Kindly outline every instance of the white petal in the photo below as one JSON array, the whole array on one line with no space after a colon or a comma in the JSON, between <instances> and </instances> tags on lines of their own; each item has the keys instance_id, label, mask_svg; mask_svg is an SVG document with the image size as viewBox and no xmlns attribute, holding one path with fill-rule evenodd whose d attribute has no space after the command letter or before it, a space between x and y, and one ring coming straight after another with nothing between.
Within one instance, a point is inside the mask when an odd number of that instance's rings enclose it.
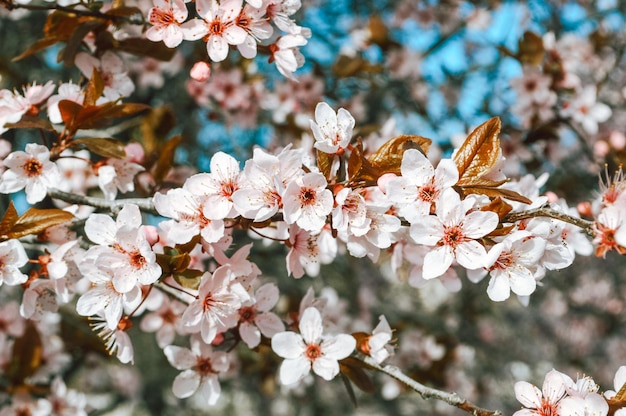
<instances>
[{"instance_id":1,"label":"white petal","mask_svg":"<svg viewBox=\"0 0 626 416\"><path fill-rule=\"evenodd\" d=\"M313 371L318 375L326 380L330 380L334 378L339 372L339 365L337 360L323 356L316 359L313 363Z\"/></svg>"},{"instance_id":2,"label":"white petal","mask_svg":"<svg viewBox=\"0 0 626 416\"><path fill-rule=\"evenodd\" d=\"M322 352L324 356L337 360L343 359L349 356L354 350L356 346L356 339L350 335L345 334L341 334L331 338L325 339L321 344Z\"/></svg>"},{"instance_id":3,"label":"white petal","mask_svg":"<svg viewBox=\"0 0 626 416\"><path fill-rule=\"evenodd\" d=\"M170 345L164 348L164 353L170 364L175 368L179 370L186 370L192 368L196 364L197 360L196 355L189 349L177 346Z\"/></svg>"},{"instance_id":4,"label":"white petal","mask_svg":"<svg viewBox=\"0 0 626 416\"><path fill-rule=\"evenodd\" d=\"M185 398L189 397L198 389L201 379L200 375L193 370L189 369L182 372L175 378L172 388L174 395L178 398Z\"/></svg>"},{"instance_id":5,"label":"white petal","mask_svg":"<svg viewBox=\"0 0 626 416\"><path fill-rule=\"evenodd\" d=\"M527 382L523 381L515 382L514 388L515 394L518 401L524 406L532 409L541 407L542 399L542 394L540 390L535 386Z\"/></svg>"},{"instance_id":6,"label":"white petal","mask_svg":"<svg viewBox=\"0 0 626 416\"><path fill-rule=\"evenodd\" d=\"M309 374L311 367L310 361L303 356L293 359L286 359L281 365L279 374L280 380L283 385L288 385L293 384L297 382Z\"/></svg>"},{"instance_id":7,"label":"white petal","mask_svg":"<svg viewBox=\"0 0 626 416\"><path fill-rule=\"evenodd\" d=\"M441 246L427 253L424 258L423 273L423 278L427 280L441 276L446 272L452 263L454 257L452 249L448 246Z\"/></svg>"},{"instance_id":8,"label":"white petal","mask_svg":"<svg viewBox=\"0 0 626 416\"><path fill-rule=\"evenodd\" d=\"M300 318L299 327L302 338L306 344L314 343L318 343L322 335L323 329L322 317L318 309L314 307L310 307L305 309Z\"/></svg>"},{"instance_id":9,"label":"white petal","mask_svg":"<svg viewBox=\"0 0 626 416\"><path fill-rule=\"evenodd\" d=\"M274 352L281 357L290 359L294 359L300 356L302 356L306 348L301 335L294 332L289 331L275 334L271 340L271 347Z\"/></svg>"}]
</instances>

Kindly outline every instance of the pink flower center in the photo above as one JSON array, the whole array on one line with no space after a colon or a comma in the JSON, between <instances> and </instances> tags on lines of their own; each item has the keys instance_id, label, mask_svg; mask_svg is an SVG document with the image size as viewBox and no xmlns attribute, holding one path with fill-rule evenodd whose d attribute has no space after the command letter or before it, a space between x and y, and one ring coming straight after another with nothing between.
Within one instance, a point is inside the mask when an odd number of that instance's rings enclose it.
<instances>
[{"instance_id":1,"label":"pink flower center","mask_svg":"<svg viewBox=\"0 0 626 416\"><path fill-rule=\"evenodd\" d=\"M227 197L231 200L232 195L235 191L239 189L237 183L232 180L228 180L221 183L221 195Z\"/></svg>"},{"instance_id":2,"label":"pink flower center","mask_svg":"<svg viewBox=\"0 0 626 416\"><path fill-rule=\"evenodd\" d=\"M455 248L460 244L468 240L467 239L464 234L460 225L449 227L444 227L444 234L443 238L439 242L440 245L445 245Z\"/></svg>"},{"instance_id":3,"label":"pink flower center","mask_svg":"<svg viewBox=\"0 0 626 416\"><path fill-rule=\"evenodd\" d=\"M511 266L515 261L513 254L510 252L502 252L495 263L490 269L491 270L497 269L504 270L505 270Z\"/></svg>"},{"instance_id":4,"label":"pink flower center","mask_svg":"<svg viewBox=\"0 0 626 416\"><path fill-rule=\"evenodd\" d=\"M39 160L35 158L30 158L32 159L27 160L25 164L23 165L23 169L27 177L36 177L41 175L43 169L43 165Z\"/></svg>"},{"instance_id":5,"label":"pink flower center","mask_svg":"<svg viewBox=\"0 0 626 416\"><path fill-rule=\"evenodd\" d=\"M307 359L308 359L312 362L316 360L318 358L322 356L322 352L320 346L316 344L308 344L304 354Z\"/></svg>"},{"instance_id":6,"label":"pink flower center","mask_svg":"<svg viewBox=\"0 0 626 416\"><path fill-rule=\"evenodd\" d=\"M432 203L437 197L439 193L438 189L434 186L435 185L431 183L425 185L421 187L419 191L418 198L423 201Z\"/></svg>"},{"instance_id":7,"label":"pink flower center","mask_svg":"<svg viewBox=\"0 0 626 416\"><path fill-rule=\"evenodd\" d=\"M147 262L144 256L138 251L133 251L135 252L127 253L129 254L130 262L131 266L136 269L140 269L144 268L147 263Z\"/></svg>"},{"instance_id":8,"label":"pink flower center","mask_svg":"<svg viewBox=\"0 0 626 416\"><path fill-rule=\"evenodd\" d=\"M300 193L300 201L302 206L309 206L315 204L316 194L315 190L308 188L303 188Z\"/></svg>"},{"instance_id":9,"label":"pink flower center","mask_svg":"<svg viewBox=\"0 0 626 416\"><path fill-rule=\"evenodd\" d=\"M209 31L209 36L220 36L222 35L225 28L220 19L215 19L208 25Z\"/></svg>"},{"instance_id":10,"label":"pink flower center","mask_svg":"<svg viewBox=\"0 0 626 416\"><path fill-rule=\"evenodd\" d=\"M214 370L212 366L211 360L212 359L208 358L199 357L197 361L196 368L197 373L201 375L202 376L206 376L212 374L217 374L217 371Z\"/></svg>"},{"instance_id":11,"label":"pink flower center","mask_svg":"<svg viewBox=\"0 0 626 416\"><path fill-rule=\"evenodd\" d=\"M205 312L211 310L215 304L216 303L212 293L209 292L204 299L203 305L203 309Z\"/></svg>"},{"instance_id":12,"label":"pink flower center","mask_svg":"<svg viewBox=\"0 0 626 416\"><path fill-rule=\"evenodd\" d=\"M539 411L538 415L543 416L558 416L559 414L558 409L558 405L554 403L548 401L544 399L542 402L542 406L539 410Z\"/></svg>"},{"instance_id":13,"label":"pink flower center","mask_svg":"<svg viewBox=\"0 0 626 416\"><path fill-rule=\"evenodd\" d=\"M252 323L257 314L256 308L252 307L243 307L239 309L240 322L247 322Z\"/></svg>"},{"instance_id":14,"label":"pink flower center","mask_svg":"<svg viewBox=\"0 0 626 416\"><path fill-rule=\"evenodd\" d=\"M150 12L149 20L152 25L159 26L168 26L172 24L178 24L175 18L172 10L165 10L158 8L153 8L151 14Z\"/></svg>"}]
</instances>

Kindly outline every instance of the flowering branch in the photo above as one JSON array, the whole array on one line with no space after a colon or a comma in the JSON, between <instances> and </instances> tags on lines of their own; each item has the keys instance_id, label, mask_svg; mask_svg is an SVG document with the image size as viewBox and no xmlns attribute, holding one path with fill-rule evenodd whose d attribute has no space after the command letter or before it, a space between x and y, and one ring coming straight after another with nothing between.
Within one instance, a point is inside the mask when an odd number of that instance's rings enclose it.
<instances>
[{"instance_id":1,"label":"flowering branch","mask_svg":"<svg viewBox=\"0 0 626 416\"><path fill-rule=\"evenodd\" d=\"M0 3L2 5L10 11L17 9L24 9L32 11L48 11L55 10L73 14L80 16L86 16L100 18L115 21L115 22L124 21L134 24L144 24L144 17L139 13L129 16L116 15L103 13L97 11L76 9L75 7L62 6L55 3L51 4L40 5L22 4L16 3L10 0L1 0ZM138 16L140 20L133 19L134 16ZM75 5L81 5L79 3Z\"/></svg>"},{"instance_id":2,"label":"flowering branch","mask_svg":"<svg viewBox=\"0 0 626 416\"><path fill-rule=\"evenodd\" d=\"M90 206L101 209L109 210L114 213L118 213L126 204L132 204L138 206L142 211L156 215L159 215L152 202L152 198L131 198L116 200L108 200L100 198L73 194L58 190L59 189L48 189L48 195L52 198L61 200L65 202Z\"/></svg>"},{"instance_id":3,"label":"flowering branch","mask_svg":"<svg viewBox=\"0 0 626 416\"><path fill-rule=\"evenodd\" d=\"M370 367L378 371L386 374L402 383L416 392L425 399L432 398L443 401L451 405L468 412L475 416L502 416L501 412L497 411L492 411L481 408L470 402L460 397L454 392L450 393L428 387L418 382L401 372L397 367L389 365L381 366L371 357L366 356L361 360Z\"/></svg>"},{"instance_id":4,"label":"flowering branch","mask_svg":"<svg viewBox=\"0 0 626 416\"><path fill-rule=\"evenodd\" d=\"M526 219L538 217L546 217L556 219L576 226L580 228L588 235L592 237L596 236L593 227L593 222L576 217L567 214L553 209L546 206L540 207L520 212L507 214L503 219L502 222L512 223Z\"/></svg>"}]
</instances>

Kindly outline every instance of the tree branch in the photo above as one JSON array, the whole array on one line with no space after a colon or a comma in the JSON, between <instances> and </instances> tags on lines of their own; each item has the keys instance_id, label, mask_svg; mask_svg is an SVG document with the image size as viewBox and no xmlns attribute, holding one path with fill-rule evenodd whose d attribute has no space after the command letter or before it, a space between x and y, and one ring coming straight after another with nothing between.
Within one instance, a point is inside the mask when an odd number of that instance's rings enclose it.
<instances>
[{"instance_id":1,"label":"tree branch","mask_svg":"<svg viewBox=\"0 0 626 416\"><path fill-rule=\"evenodd\" d=\"M83 4L79 3L69 6L62 6L55 3L42 5L20 4L10 0L0 0L0 4L10 11L17 9L24 9L32 11L48 11L55 10L80 16L86 16L100 18L116 22L123 21L127 22L131 24L140 25L144 25L144 16L139 13L135 15L126 16L109 14L91 10L78 9L74 7ZM133 16L141 16L141 19L134 19Z\"/></svg>"},{"instance_id":2,"label":"tree branch","mask_svg":"<svg viewBox=\"0 0 626 416\"><path fill-rule=\"evenodd\" d=\"M131 198L116 200L105 200L107 199L78 195L69 193L52 188L53 189L48 189L48 195L52 198L62 200L62 201L74 204L87 205L101 209L109 210L114 213L118 213L126 204L133 204L138 206L141 211L156 215L161 215L156 211L151 198Z\"/></svg>"},{"instance_id":3,"label":"tree branch","mask_svg":"<svg viewBox=\"0 0 626 416\"><path fill-rule=\"evenodd\" d=\"M357 358L373 369L386 374L402 383L416 392L424 399L432 398L443 401L449 404L465 411L475 416L500 416L503 414L499 411L493 411L481 408L474 404L462 398L454 392L450 393L428 387L418 382L401 372L397 367L389 365L382 366L369 356L361 358Z\"/></svg>"},{"instance_id":4,"label":"tree branch","mask_svg":"<svg viewBox=\"0 0 626 416\"><path fill-rule=\"evenodd\" d=\"M596 236L593 227L593 222L569 215L546 206L532 209L516 213L508 213L502 220L503 223L512 223L526 219L540 217L546 217L555 219L572 224L580 228L588 235L592 237Z\"/></svg>"}]
</instances>

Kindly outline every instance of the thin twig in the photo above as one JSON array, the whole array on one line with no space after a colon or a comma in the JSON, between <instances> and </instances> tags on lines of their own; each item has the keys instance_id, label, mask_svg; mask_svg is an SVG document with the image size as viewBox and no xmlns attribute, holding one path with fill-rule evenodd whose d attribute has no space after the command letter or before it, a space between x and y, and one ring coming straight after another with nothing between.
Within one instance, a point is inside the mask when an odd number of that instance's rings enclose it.
<instances>
[{"instance_id":1,"label":"thin twig","mask_svg":"<svg viewBox=\"0 0 626 416\"><path fill-rule=\"evenodd\" d=\"M116 22L121 21L125 21L131 24L136 24L138 25L143 24L144 17L142 15L140 21L133 20L133 15L129 16L113 15L91 10L77 9L73 7L62 6L57 4L38 5L13 3L13 1L1 1L0 3L10 11L17 9L24 9L32 11L48 11L55 10L77 15L78 16L86 16L99 18L109 20Z\"/></svg>"},{"instance_id":2,"label":"thin twig","mask_svg":"<svg viewBox=\"0 0 626 416\"><path fill-rule=\"evenodd\" d=\"M389 365L382 366L376 362L372 357L367 357L357 358L373 369L386 374L400 382L419 394L422 398L427 399L432 398L443 401L449 404L465 411L475 416L502 416L501 412L484 409L462 398L456 393L451 393L428 387L418 382L401 372L397 367Z\"/></svg>"},{"instance_id":3,"label":"thin twig","mask_svg":"<svg viewBox=\"0 0 626 416\"><path fill-rule=\"evenodd\" d=\"M593 222L569 215L560 211L555 210L546 206L541 207L532 209L525 211L507 214L502 221L504 223L514 223L521 220L539 217L546 217L555 219L572 224L580 228L588 235L592 237L596 236L593 227Z\"/></svg>"}]
</instances>

